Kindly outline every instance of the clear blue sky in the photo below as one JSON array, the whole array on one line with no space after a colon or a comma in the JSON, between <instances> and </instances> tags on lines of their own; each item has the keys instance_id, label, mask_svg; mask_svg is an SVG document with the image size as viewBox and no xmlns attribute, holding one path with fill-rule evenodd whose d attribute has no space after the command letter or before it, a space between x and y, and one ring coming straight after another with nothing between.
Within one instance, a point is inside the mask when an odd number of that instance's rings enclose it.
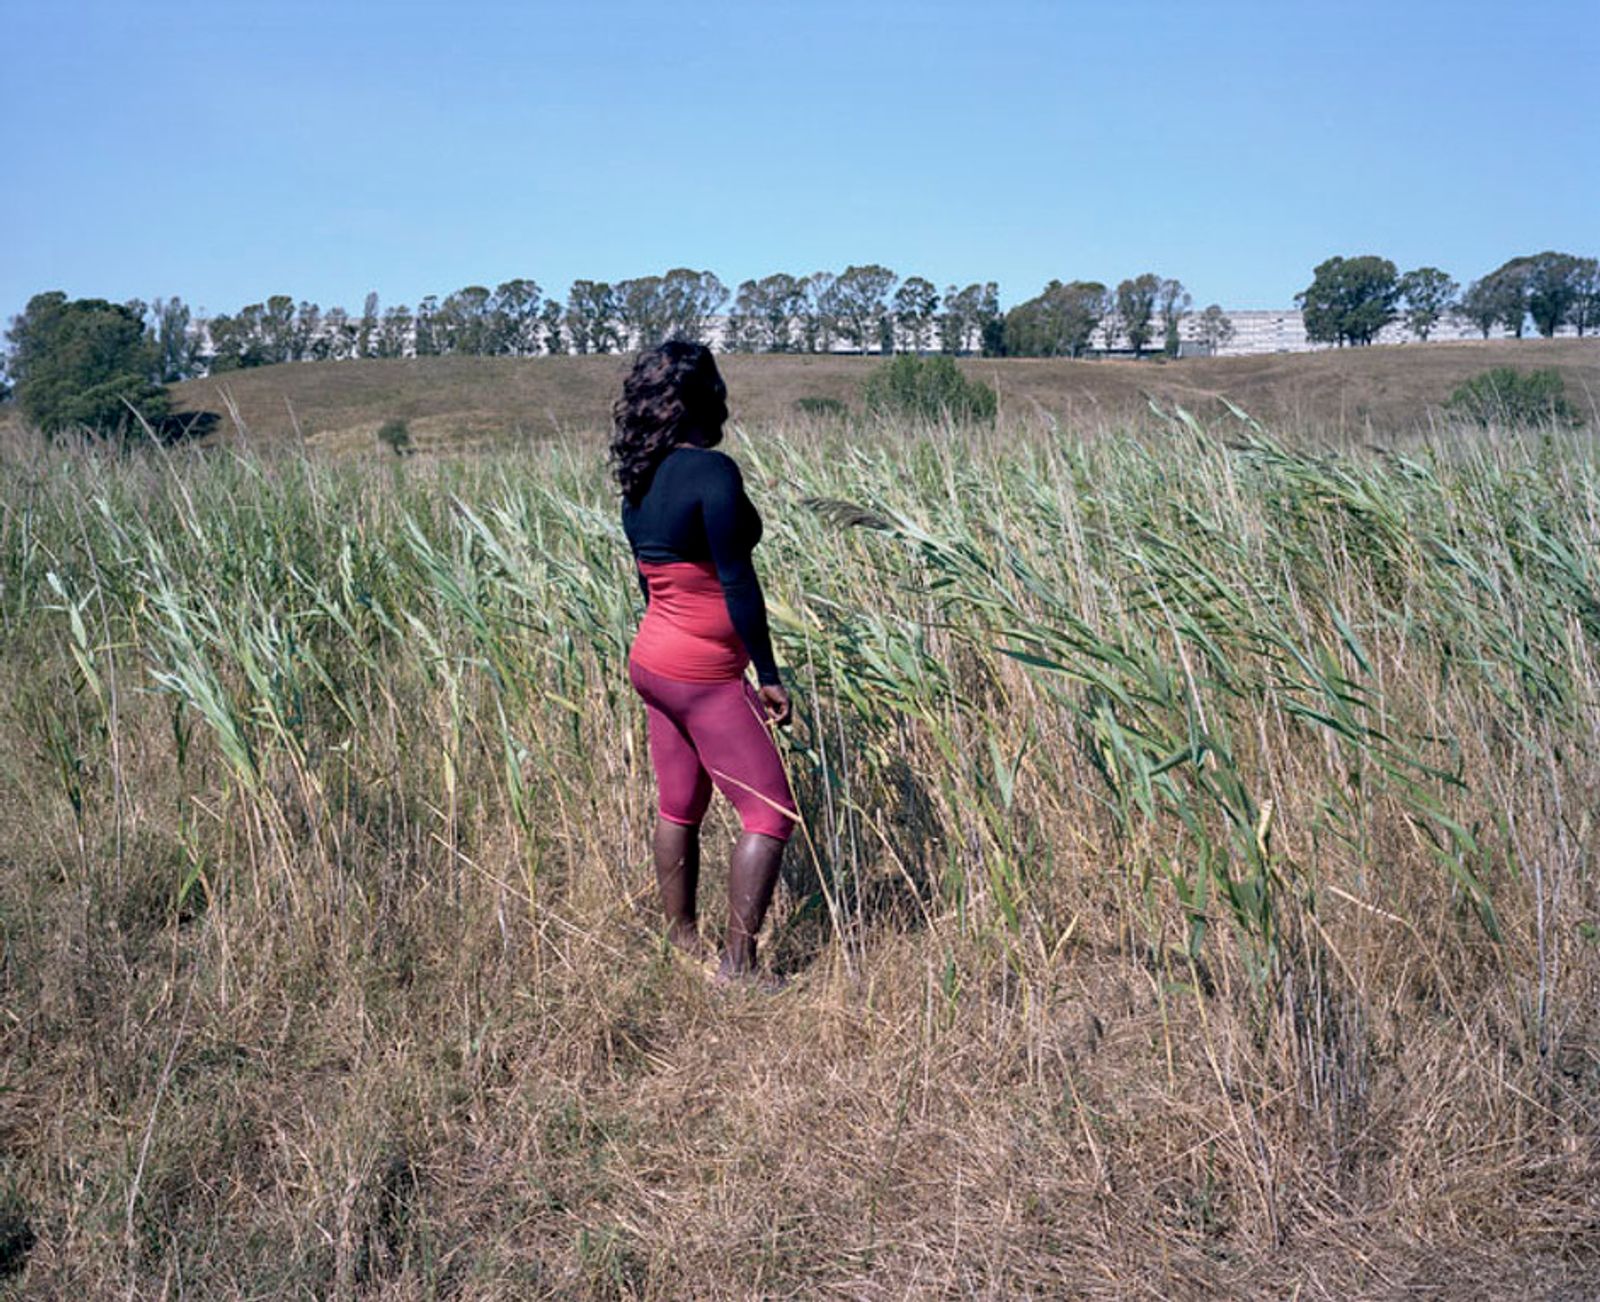
<instances>
[{"instance_id":1,"label":"clear blue sky","mask_svg":"<svg viewBox=\"0 0 1600 1302\"><path fill-rule=\"evenodd\" d=\"M880 0L452 3L341 1L4 0L0 225L0 318L45 288L118 300L171 295L218 313L278 292L357 310L370 288L387 304L524 275L561 294L574 277L614 280L684 265L714 270L725 282L872 261L943 284L995 278L1007 305L1034 294L1050 277L1116 280L1148 269L1183 279L1199 305L1286 306L1326 255L1380 252L1401 266L1440 265L1464 283L1513 255L1550 248L1600 255L1600 4L1593 0L1179 3Z\"/></svg>"}]
</instances>

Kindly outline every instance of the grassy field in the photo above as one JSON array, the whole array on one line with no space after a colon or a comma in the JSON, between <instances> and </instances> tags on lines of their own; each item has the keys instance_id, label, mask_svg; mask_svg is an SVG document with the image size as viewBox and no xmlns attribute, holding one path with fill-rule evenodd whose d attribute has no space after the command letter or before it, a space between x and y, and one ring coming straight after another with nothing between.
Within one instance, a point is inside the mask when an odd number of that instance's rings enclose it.
<instances>
[{"instance_id":1,"label":"grassy field","mask_svg":"<svg viewBox=\"0 0 1600 1302\"><path fill-rule=\"evenodd\" d=\"M1224 414L1223 397L1280 430L1348 440L1380 440L1430 425L1456 385L1492 366L1554 367L1562 373L1575 406L1590 413L1600 404L1600 340L1561 339L1350 349L1314 353L1142 363L1040 359L963 360L964 371L995 386L1007 420L1034 420L1046 413L1075 428L1146 419L1149 396L1207 417ZM603 426L628 359L603 356L523 359L461 357L287 365L240 372L175 387L180 409L214 411L231 430L230 399L249 430L266 438L303 436L313 448L341 451L369 451L378 427L388 419L407 419L417 446L426 449L497 445ZM732 356L718 359L728 379L735 419L754 426L790 420L801 397L828 397L857 407L861 382L882 360L874 357Z\"/></svg>"},{"instance_id":2,"label":"grassy field","mask_svg":"<svg viewBox=\"0 0 1600 1302\"><path fill-rule=\"evenodd\" d=\"M1588 433L1437 430L1382 451L1314 452L1244 420L1053 430L1011 408L997 431L865 430L753 420L731 444L769 525L758 557L800 717L784 748L804 810L764 949L791 987L779 997L716 993L671 959L659 935L646 849L652 801L642 722L623 670L638 598L595 440L560 436L473 457L330 458L283 440L112 456L0 443L0 1292L25 1297L1585 1297L1600 1272L1600 753L1600 457ZM445 411L507 409L474 390L474 375L528 376L527 411L541 411L540 376L603 388L617 361L436 363ZM387 415L404 363L339 368L373 389L293 402L317 436ZM291 367L234 382L247 421L270 426L274 384L329 384L321 367ZM709 902L733 828L720 804L707 831ZM1444 368L1485 349L1403 350Z\"/></svg>"}]
</instances>

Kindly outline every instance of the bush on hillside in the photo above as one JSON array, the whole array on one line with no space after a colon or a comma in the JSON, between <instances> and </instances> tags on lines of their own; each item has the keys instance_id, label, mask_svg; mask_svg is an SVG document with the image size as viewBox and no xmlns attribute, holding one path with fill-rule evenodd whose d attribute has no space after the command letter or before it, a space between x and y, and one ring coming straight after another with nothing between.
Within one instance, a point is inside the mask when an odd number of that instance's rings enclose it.
<instances>
[{"instance_id":1,"label":"bush on hillside","mask_svg":"<svg viewBox=\"0 0 1600 1302\"><path fill-rule=\"evenodd\" d=\"M1519 371L1511 367L1496 367L1469 379L1454 390L1447 404L1447 411L1480 425L1522 426L1547 424L1576 425L1579 421L1578 413L1566 396L1561 374L1553 369Z\"/></svg>"},{"instance_id":2,"label":"bush on hillside","mask_svg":"<svg viewBox=\"0 0 1600 1302\"><path fill-rule=\"evenodd\" d=\"M407 455L414 451L407 422L400 419L392 419L385 422L377 432L377 440L399 456Z\"/></svg>"},{"instance_id":3,"label":"bush on hillside","mask_svg":"<svg viewBox=\"0 0 1600 1302\"><path fill-rule=\"evenodd\" d=\"M904 354L883 365L868 378L863 389L863 402L870 413L923 421L950 420L957 423L985 423L993 420L997 410L997 397L990 385L966 379L949 357L941 355L926 357Z\"/></svg>"}]
</instances>

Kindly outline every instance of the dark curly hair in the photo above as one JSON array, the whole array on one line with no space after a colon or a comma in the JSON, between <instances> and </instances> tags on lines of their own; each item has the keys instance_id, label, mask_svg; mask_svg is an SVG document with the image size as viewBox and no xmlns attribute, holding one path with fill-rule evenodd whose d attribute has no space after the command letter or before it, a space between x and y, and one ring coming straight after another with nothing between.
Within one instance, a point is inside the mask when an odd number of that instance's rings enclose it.
<instances>
[{"instance_id":1,"label":"dark curly hair","mask_svg":"<svg viewBox=\"0 0 1600 1302\"><path fill-rule=\"evenodd\" d=\"M637 356L613 409L614 429L609 460L624 497L635 505L643 498L658 465L676 443L691 443L709 448L719 442L727 415L726 388L708 347L683 340L670 340Z\"/></svg>"}]
</instances>

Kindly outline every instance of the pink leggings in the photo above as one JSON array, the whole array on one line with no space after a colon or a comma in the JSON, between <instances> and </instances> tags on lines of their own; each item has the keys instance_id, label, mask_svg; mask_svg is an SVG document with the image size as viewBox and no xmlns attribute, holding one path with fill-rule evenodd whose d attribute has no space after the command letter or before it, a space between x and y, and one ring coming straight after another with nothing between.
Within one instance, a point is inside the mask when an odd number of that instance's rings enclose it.
<instances>
[{"instance_id":1,"label":"pink leggings","mask_svg":"<svg viewBox=\"0 0 1600 1302\"><path fill-rule=\"evenodd\" d=\"M744 678L715 682L688 682L665 677L630 661L630 680L647 707L650 752L658 783L660 818L679 824L698 827L710 802L714 783L737 809L744 830L786 841L794 829L796 808L778 752L765 722L765 712L753 688Z\"/></svg>"}]
</instances>

